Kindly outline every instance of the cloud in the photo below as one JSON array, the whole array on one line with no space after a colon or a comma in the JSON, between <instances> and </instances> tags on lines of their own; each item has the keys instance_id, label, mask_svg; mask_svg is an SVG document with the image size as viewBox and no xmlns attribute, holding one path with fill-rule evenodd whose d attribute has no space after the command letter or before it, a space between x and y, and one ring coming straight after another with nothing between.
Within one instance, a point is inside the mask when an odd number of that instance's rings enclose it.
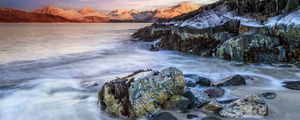
<instances>
[{"instance_id":1,"label":"cloud","mask_svg":"<svg viewBox=\"0 0 300 120\"><path fill-rule=\"evenodd\" d=\"M57 5L63 7L79 8L83 6L89 6L93 7L97 9L110 10L119 8L136 9L150 9L159 6L168 6L176 4L186 1L187 0L0 0L0 7L9 7L21 9L25 10L29 10L43 6L50 5ZM206 4L211 3L218 0L189 0L200 4Z\"/></svg>"}]
</instances>

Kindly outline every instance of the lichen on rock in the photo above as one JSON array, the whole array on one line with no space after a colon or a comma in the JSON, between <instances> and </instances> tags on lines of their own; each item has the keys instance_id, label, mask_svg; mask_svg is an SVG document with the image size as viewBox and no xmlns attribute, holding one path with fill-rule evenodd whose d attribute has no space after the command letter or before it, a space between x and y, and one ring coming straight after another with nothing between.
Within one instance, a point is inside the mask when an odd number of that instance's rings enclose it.
<instances>
[{"instance_id":1,"label":"lichen on rock","mask_svg":"<svg viewBox=\"0 0 300 120\"><path fill-rule=\"evenodd\" d=\"M161 72L150 70L142 70L123 78L119 78L105 84L99 93L99 101L101 104L101 109L111 113L122 117L135 118L139 118L151 115L153 113L159 109L163 103L165 103L171 96L176 95L182 95L184 91L185 84L182 72L174 67L170 67L162 70Z\"/></svg>"}]
</instances>

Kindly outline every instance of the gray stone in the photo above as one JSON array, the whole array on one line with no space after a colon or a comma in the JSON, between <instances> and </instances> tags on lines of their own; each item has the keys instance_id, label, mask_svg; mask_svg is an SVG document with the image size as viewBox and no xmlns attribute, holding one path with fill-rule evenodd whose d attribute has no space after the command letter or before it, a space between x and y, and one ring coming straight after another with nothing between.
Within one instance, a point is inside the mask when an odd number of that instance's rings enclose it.
<instances>
[{"instance_id":1,"label":"gray stone","mask_svg":"<svg viewBox=\"0 0 300 120\"><path fill-rule=\"evenodd\" d=\"M183 112L187 112L188 110L188 105L190 104L190 100L188 98L178 95L173 95L173 96L168 99L170 100L167 100L167 101L163 103L162 107L163 109L172 110L179 110Z\"/></svg>"},{"instance_id":2,"label":"gray stone","mask_svg":"<svg viewBox=\"0 0 300 120\"><path fill-rule=\"evenodd\" d=\"M171 113L165 112L161 112L163 113L155 114L152 116L150 116L152 117L148 119L150 120L177 120L176 116L175 118Z\"/></svg>"},{"instance_id":3,"label":"gray stone","mask_svg":"<svg viewBox=\"0 0 300 120\"><path fill-rule=\"evenodd\" d=\"M197 108L201 107L210 102L210 100L209 96L206 96L208 95L204 93L199 90L195 89L191 89L187 90L184 94L185 97L189 98L191 103L190 102L189 108Z\"/></svg>"},{"instance_id":4,"label":"gray stone","mask_svg":"<svg viewBox=\"0 0 300 120\"><path fill-rule=\"evenodd\" d=\"M219 113L221 116L228 117L232 117L236 118L254 116L266 116L268 113L268 106L267 106L262 98L256 95L251 95L247 97L246 98L237 100L225 106Z\"/></svg>"},{"instance_id":5,"label":"gray stone","mask_svg":"<svg viewBox=\"0 0 300 120\"><path fill-rule=\"evenodd\" d=\"M198 76L200 75L194 74L184 74L185 79L187 79L193 81L197 84L201 85L202 86L210 86L211 84L211 80L210 80L206 78Z\"/></svg>"},{"instance_id":6,"label":"gray stone","mask_svg":"<svg viewBox=\"0 0 300 120\"><path fill-rule=\"evenodd\" d=\"M219 87L208 87L210 88L206 88L203 92L207 94L210 98L215 98L222 97L224 95L225 91L225 90Z\"/></svg>"},{"instance_id":7,"label":"gray stone","mask_svg":"<svg viewBox=\"0 0 300 120\"><path fill-rule=\"evenodd\" d=\"M220 81L213 83L214 86L233 86L246 85L246 81L244 77L240 75L233 75L235 76L231 76L224 79Z\"/></svg>"}]
</instances>

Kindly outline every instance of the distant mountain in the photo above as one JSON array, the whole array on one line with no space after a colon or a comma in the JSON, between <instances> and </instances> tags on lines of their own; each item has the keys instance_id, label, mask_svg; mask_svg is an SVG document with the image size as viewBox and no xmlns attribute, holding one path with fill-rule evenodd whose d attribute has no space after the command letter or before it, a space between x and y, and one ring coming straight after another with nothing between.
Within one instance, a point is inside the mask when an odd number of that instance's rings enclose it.
<instances>
[{"instance_id":1,"label":"distant mountain","mask_svg":"<svg viewBox=\"0 0 300 120\"><path fill-rule=\"evenodd\" d=\"M0 22L13 22L17 23L18 22L51 22L80 22L78 21L66 19L62 17L54 15L44 14L30 12L26 12L14 9L6 8L0 8Z\"/></svg>"},{"instance_id":2,"label":"distant mountain","mask_svg":"<svg viewBox=\"0 0 300 120\"><path fill-rule=\"evenodd\" d=\"M149 21L153 22L159 19L170 19L181 15L187 13L197 10L200 8L200 5L193 2L185 2L178 4L178 5L166 8L161 8L157 9L154 11L145 11L137 13L132 15L137 21Z\"/></svg>"},{"instance_id":3,"label":"distant mountain","mask_svg":"<svg viewBox=\"0 0 300 120\"><path fill-rule=\"evenodd\" d=\"M154 17L159 19L161 18L170 19L168 18L173 18L180 15L194 11L200 8L200 5L192 2L183 2L185 3L181 3L178 5L168 8L157 9L155 12L155 16Z\"/></svg>"},{"instance_id":4,"label":"distant mountain","mask_svg":"<svg viewBox=\"0 0 300 120\"><path fill-rule=\"evenodd\" d=\"M72 20L83 22L108 22L108 18L107 20L106 15L99 12L98 12L92 8L88 7L82 8L82 9L78 11L70 9L64 9L54 6L47 6L42 8L34 10L33 12L43 14L53 15L62 17L67 19Z\"/></svg>"},{"instance_id":5,"label":"distant mountain","mask_svg":"<svg viewBox=\"0 0 300 120\"><path fill-rule=\"evenodd\" d=\"M47 6L37 9L36 9L31 12L26 12L18 10L12 9L4 9L6 8L1 9L3 13L0 16L6 16L1 19L0 22L29 22L33 21L48 22L85 22L89 23L100 22L153 22L160 19L169 19L199 9L200 5L193 3L189 2L185 2L178 5L166 8L162 8L151 11L140 11L132 9L131 10L121 9L114 10L106 14L104 12L98 11L93 8L89 7L85 7L79 10L71 9L65 9L55 6ZM35 18L29 18L33 16Z\"/></svg>"}]
</instances>

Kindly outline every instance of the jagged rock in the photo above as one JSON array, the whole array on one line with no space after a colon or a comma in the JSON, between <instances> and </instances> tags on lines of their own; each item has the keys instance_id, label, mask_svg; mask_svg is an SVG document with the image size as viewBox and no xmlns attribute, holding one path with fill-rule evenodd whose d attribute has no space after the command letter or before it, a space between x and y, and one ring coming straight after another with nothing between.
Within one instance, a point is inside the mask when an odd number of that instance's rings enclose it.
<instances>
[{"instance_id":1,"label":"jagged rock","mask_svg":"<svg viewBox=\"0 0 300 120\"><path fill-rule=\"evenodd\" d=\"M204 118L200 119L202 120L221 120L221 119L214 117L206 117Z\"/></svg>"},{"instance_id":2,"label":"jagged rock","mask_svg":"<svg viewBox=\"0 0 300 120\"><path fill-rule=\"evenodd\" d=\"M225 106L219 113L221 116L238 118L248 116L266 116L268 113L268 107L265 103L263 99L256 95L251 95L247 97L246 98L237 100Z\"/></svg>"},{"instance_id":3,"label":"jagged rock","mask_svg":"<svg viewBox=\"0 0 300 120\"><path fill-rule=\"evenodd\" d=\"M126 77L117 79L107 83L104 85L99 93L99 101L101 104L101 109L122 117L136 118L140 118L145 116L150 115L158 109L161 108L161 104L167 101L171 96L176 95L182 95L184 92L184 88L185 86L182 72L175 68L172 67L161 70L163 71L159 72L149 70L144 70L138 71Z\"/></svg>"},{"instance_id":4,"label":"jagged rock","mask_svg":"<svg viewBox=\"0 0 300 120\"><path fill-rule=\"evenodd\" d=\"M195 82L195 83L200 85L203 86L210 86L211 84L211 80L210 80L206 78L198 76L200 75L194 74L185 74L184 76L185 78Z\"/></svg>"},{"instance_id":5,"label":"jagged rock","mask_svg":"<svg viewBox=\"0 0 300 120\"><path fill-rule=\"evenodd\" d=\"M219 87L208 87L210 88L206 88L203 92L207 94L210 98L215 98L222 97L224 95L225 91L225 90Z\"/></svg>"},{"instance_id":6,"label":"jagged rock","mask_svg":"<svg viewBox=\"0 0 300 120\"><path fill-rule=\"evenodd\" d=\"M280 42L278 38L275 38L263 35L257 34L254 34L250 35L240 35L232 38L224 42L218 49L218 56L225 59L225 55L229 55L231 60L235 60L253 62L273 62L278 61L278 49L275 47L279 46Z\"/></svg>"},{"instance_id":7,"label":"jagged rock","mask_svg":"<svg viewBox=\"0 0 300 120\"><path fill-rule=\"evenodd\" d=\"M188 98L178 95L173 95L173 96L168 99L170 100L167 100L167 101L163 103L162 108L164 109L171 110L175 110L177 109L183 112L186 112L188 109L188 105L190 104L190 100Z\"/></svg>"},{"instance_id":8,"label":"jagged rock","mask_svg":"<svg viewBox=\"0 0 300 120\"><path fill-rule=\"evenodd\" d=\"M220 81L213 83L214 86L233 86L246 85L246 81L244 77L240 75L233 75L235 76L231 76L224 79Z\"/></svg>"},{"instance_id":9,"label":"jagged rock","mask_svg":"<svg viewBox=\"0 0 300 120\"><path fill-rule=\"evenodd\" d=\"M163 113L155 114L152 116L151 115L151 119L150 117L149 120L176 120L178 119L171 114L172 113L166 112L161 112Z\"/></svg>"},{"instance_id":10,"label":"jagged rock","mask_svg":"<svg viewBox=\"0 0 300 120\"><path fill-rule=\"evenodd\" d=\"M300 90L300 81L287 81L282 83L286 84L284 85L283 86L285 87L292 90Z\"/></svg>"},{"instance_id":11,"label":"jagged rock","mask_svg":"<svg viewBox=\"0 0 300 120\"><path fill-rule=\"evenodd\" d=\"M211 100L208 104L204 105L201 109L204 111L213 113L217 113L223 108L223 104L222 106L218 101L214 100Z\"/></svg>"},{"instance_id":12,"label":"jagged rock","mask_svg":"<svg viewBox=\"0 0 300 120\"><path fill-rule=\"evenodd\" d=\"M263 97L263 98L270 99L275 99L276 97L276 93L270 92L266 92L259 95Z\"/></svg>"},{"instance_id":13,"label":"jagged rock","mask_svg":"<svg viewBox=\"0 0 300 120\"><path fill-rule=\"evenodd\" d=\"M200 117L199 116L191 114L189 114L185 117L187 117L187 119L192 119Z\"/></svg>"},{"instance_id":14,"label":"jagged rock","mask_svg":"<svg viewBox=\"0 0 300 120\"><path fill-rule=\"evenodd\" d=\"M287 62L297 64L300 59L300 40L300 27L299 17L300 9L299 0L221 0L212 4L201 7L199 10L171 19L157 22L152 25L152 31L159 34L154 34L162 40L160 47L166 49L170 49L190 53L204 57L217 57L229 60L233 60L249 62Z\"/></svg>"},{"instance_id":15,"label":"jagged rock","mask_svg":"<svg viewBox=\"0 0 300 120\"><path fill-rule=\"evenodd\" d=\"M190 99L190 105L187 107L192 108L196 108L201 107L210 102L210 100L209 96L208 96L204 93L199 90L195 89L192 88L192 89L187 90L184 94L183 96Z\"/></svg>"}]
</instances>

